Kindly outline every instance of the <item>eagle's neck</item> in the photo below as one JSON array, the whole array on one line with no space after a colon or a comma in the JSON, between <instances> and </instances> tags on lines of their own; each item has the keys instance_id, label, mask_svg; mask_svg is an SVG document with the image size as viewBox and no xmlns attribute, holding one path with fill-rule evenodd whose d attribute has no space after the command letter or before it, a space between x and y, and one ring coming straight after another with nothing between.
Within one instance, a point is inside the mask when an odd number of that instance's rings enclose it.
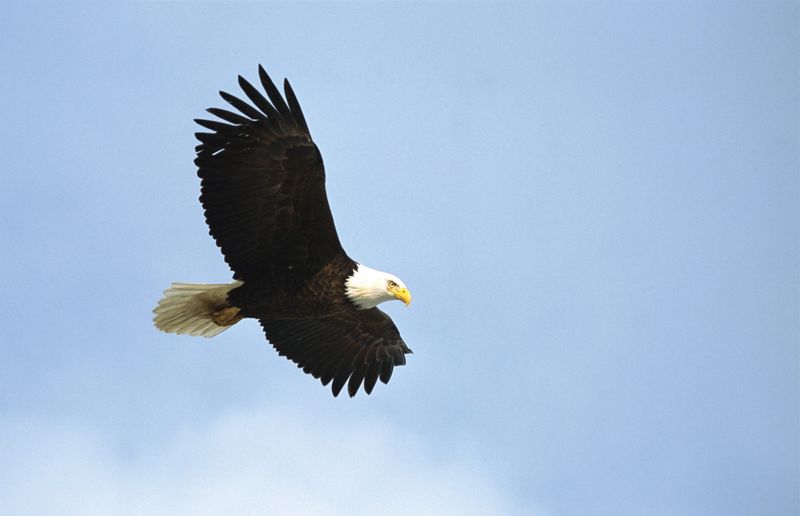
<instances>
[{"instance_id":1,"label":"eagle's neck","mask_svg":"<svg viewBox=\"0 0 800 516\"><path fill-rule=\"evenodd\" d=\"M395 297L386 290L386 283L388 274L365 266L359 263L353 272L345 281L345 293L351 302L355 304L358 309L370 309L385 301L393 300Z\"/></svg>"}]
</instances>

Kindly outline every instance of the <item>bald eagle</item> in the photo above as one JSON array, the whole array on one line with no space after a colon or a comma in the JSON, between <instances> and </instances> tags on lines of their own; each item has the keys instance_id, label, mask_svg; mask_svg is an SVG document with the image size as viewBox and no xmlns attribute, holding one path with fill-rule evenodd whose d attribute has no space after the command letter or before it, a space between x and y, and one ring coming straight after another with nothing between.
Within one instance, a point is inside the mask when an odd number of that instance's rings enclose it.
<instances>
[{"instance_id":1,"label":"bald eagle","mask_svg":"<svg viewBox=\"0 0 800 516\"><path fill-rule=\"evenodd\" d=\"M240 113L214 108L206 110L220 120L194 120L210 132L197 132L196 163L201 181L200 197L209 231L232 270L234 282L226 284L202 284L172 283L154 310L154 325L162 331L208 337L215 336L244 318L257 318L274 349L325 385L331 382L333 395L337 396L345 385L352 398L361 386L370 395L378 379L387 384L395 366L405 365L405 355L411 353L390 317L376 307L383 302L397 299L408 305L412 298L405 284L396 276L367 267L349 258L340 244L325 190L325 173L321 154L311 137L304 115L288 80L284 80L285 99L260 65L258 77L267 97L240 75L237 82L252 104L221 90L220 96Z\"/></svg>"}]
</instances>

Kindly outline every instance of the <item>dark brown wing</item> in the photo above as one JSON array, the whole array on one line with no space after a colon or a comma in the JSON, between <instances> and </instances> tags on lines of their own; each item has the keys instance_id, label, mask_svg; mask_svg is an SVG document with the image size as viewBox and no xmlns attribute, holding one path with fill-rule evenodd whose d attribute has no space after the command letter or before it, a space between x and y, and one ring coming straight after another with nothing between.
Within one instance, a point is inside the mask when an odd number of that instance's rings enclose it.
<instances>
[{"instance_id":1,"label":"dark brown wing","mask_svg":"<svg viewBox=\"0 0 800 516\"><path fill-rule=\"evenodd\" d=\"M265 98L256 88L240 76L239 84L253 105L225 92L219 92L222 97L243 115L215 108L207 110L224 121L195 120L213 132L195 134L198 140L196 163L201 180L201 200L210 232L221 249L226 261L234 271L234 277L241 280L269 279L273 274L291 269L296 276L310 276L337 254L343 253L336 231L326 195L324 166L318 149L312 141L301 109L288 81L284 81L285 101L263 68L259 66L260 81L269 99Z\"/></svg>"},{"instance_id":2,"label":"dark brown wing","mask_svg":"<svg viewBox=\"0 0 800 516\"><path fill-rule=\"evenodd\" d=\"M361 311L354 308L334 315L312 319L284 320L260 320L266 336L278 352L294 362L307 373L319 379L325 385L332 381L332 393L336 397L347 382L349 396L354 397L363 381L365 393L370 394L378 378L384 383L388 383L395 366L405 365L405 354L413 353L403 341L396 327L388 315L376 308Z\"/></svg>"}]
</instances>

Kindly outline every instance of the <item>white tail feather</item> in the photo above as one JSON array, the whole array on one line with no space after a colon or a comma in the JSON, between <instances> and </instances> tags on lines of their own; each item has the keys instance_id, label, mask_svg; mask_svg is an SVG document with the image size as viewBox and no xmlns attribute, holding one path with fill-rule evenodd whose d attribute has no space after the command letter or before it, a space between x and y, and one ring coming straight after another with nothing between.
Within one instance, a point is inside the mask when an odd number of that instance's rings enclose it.
<instances>
[{"instance_id":1,"label":"white tail feather","mask_svg":"<svg viewBox=\"0 0 800 516\"><path fill-rule=\"evenodd\" d=\"M222 332L234 324L237 320L228 325L218 325L213 318L214 313L228 307L227 298L229 292L242 284L239 280L228 284L204 284L172 283L170 287L164 291L164 296L153 311L155 326L166 332L208 337L212 337Z\"/></svg>"}]
</instances>

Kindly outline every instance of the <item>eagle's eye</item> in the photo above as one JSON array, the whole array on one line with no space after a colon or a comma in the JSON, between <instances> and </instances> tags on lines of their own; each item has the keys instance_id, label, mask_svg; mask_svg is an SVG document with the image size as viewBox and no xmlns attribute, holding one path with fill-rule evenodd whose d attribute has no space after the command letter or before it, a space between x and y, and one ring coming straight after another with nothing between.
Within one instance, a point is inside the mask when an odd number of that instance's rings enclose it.
<instances>
[{"instance_id":1,"label":"eagle's eye","mask_svg":"<svg viewBox=\"0 0 800 516\"><path fill-rule=\"evenodd\" d=\"M397 287L397 283L392 280L388 280L387 283L387 287L390 288L395 288Z\"/></svg>"}]
</instances>

